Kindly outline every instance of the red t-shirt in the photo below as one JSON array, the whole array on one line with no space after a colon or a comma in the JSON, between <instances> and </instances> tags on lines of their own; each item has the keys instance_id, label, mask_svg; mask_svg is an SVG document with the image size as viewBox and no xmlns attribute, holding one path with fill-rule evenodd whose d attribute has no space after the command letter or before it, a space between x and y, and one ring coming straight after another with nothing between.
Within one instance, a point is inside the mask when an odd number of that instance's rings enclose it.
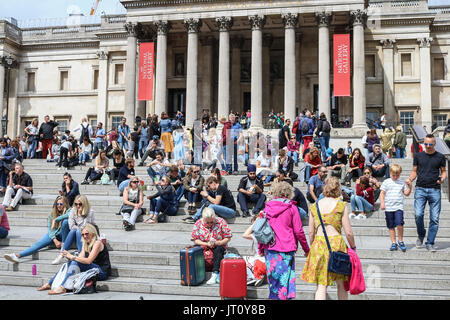
<instances>
[{"instance_id":1,"label":"red t-shirt","mask_svg":"<svg viewBox=\"0 0 450 320\"><path fill-rule=\"evenodd\" d=\"M360 184L356 184L356 193L357 195L362 197L366 200L373 206L375 202L374 197L374 193L372 188L370 187L364 190L361 188Z\"/></svg>"},{"instance_id":2,"label":"red t-shirt","mask_svg":"<svg viewBox=\"0 0 450 320\"><path fill-rule=\"evenodd\" d=\"M306 162L310 164L316 166L322 164L322 160L321 160L320 156L319 156L314 159L310 159L309 156L309 152L305 157L305 162ZM311 171L311 176L316 175L318 172L318 168L312 168Z\"/></svg>"}]
</instances>

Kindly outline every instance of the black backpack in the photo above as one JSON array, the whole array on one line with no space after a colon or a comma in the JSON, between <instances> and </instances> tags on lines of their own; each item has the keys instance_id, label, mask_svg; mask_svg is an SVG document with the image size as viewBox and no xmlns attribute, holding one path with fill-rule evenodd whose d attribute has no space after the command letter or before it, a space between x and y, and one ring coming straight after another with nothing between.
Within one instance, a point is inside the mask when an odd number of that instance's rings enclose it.
<instances>
[{"instance_id":1,"label":"black backpack","mask_svg":"<svg viewBox=\"0 0 450 320\"><path fill-rule=\"evenodd\" d=\"M89 138L89 123L86 127L82 126L81 137L80 135L80 140L83 140L84 136L85 137Z\"/></svg>"},{"instance_id":2,"label":"black backpack","mask_svg":"<svg viewBox=\"0 0 450 320\"><path fill-rule=\"evenodd\" d=\"M309 130L309 125L307 119L303 119L301 123L302 132L303 134L307 134Z\"/></svg>"},{"instance_id":3,"label":"black backpack","mask_svg":"<svg viewBox=\"0 0 450 320\"><path fill-rule=\"evenodd\" d=\"M332 130L331 129L330 125L328 121L324 120L322 123L322 132L328 133Z\"/></svg>"}]
</instances>

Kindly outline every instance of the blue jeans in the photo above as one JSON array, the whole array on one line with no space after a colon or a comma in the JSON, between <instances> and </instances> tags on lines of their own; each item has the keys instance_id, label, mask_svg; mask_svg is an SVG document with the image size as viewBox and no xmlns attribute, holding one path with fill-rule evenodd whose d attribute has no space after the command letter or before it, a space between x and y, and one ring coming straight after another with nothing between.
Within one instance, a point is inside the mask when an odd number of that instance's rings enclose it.
<instances>
[{"instance_id":1,"label":"blue jeans","mask_svg":"<svg viewBox=\"0 0 450 320\"><path fill-rule=\"evenodd\" d=\"M74 241L75 242L76 241L78 252L81 252L82 246L81 237L81 230L79 229L75 230L75 229L71 230L70 230L65 240L64 239L64 244L62 250L62 251L70 249Z\"/></svg>"},{"instance_id":2,"label":"blue jeans","mask_svg":"<svg viewBox=\"0 0 450 320\"><path fill-rule=\"evenodd\" d=\"M94 145L93 150L93 154L97 155L99 152L99 150L103 150L104 149L104 145L103 142L95 142Z\"/></svg>"},{"instance_id":3,"label":"blue jeans","mask_svg":"<svg viewBox=\"0 0 450 320\"><path fill-rule=\"evenodd\" d=\"M181 199L184 193L184 189L185 190L183 185L181 185L177 188L175 192L176 196L176 200L178 204Z\"/></svg>"},{"instance_id":4,"label":"blue jeans","mask_svg":"<svg viewBox=\"0 0 450 320\"><path fill-rule=\"evenodd\" d=\"M79 163L85 162L91 159L90 158L90 157L88 153L84 152L82 152L79 156Z\"/></svg>"},{"instance_id":5,"label":"blue jeans","mask_svg":"<svg viewBox=\"0 0 450 320\"><path fill-rule=\"evenodd\" d=\"M298 208L301 220L304 221L305 219L307 222L309 217L308 214L305 210L300 207L296 207Z\"/></svg>"},{"instance_id":6,"label":"blue jeans","mask_svg":"<svg viewBox=\"0 0 450 320\"><path fill-rule=\"evenodd\" d=\"M128 151L129 148L128 143L129 142L123 139L120 142L118 141L120 149L123 150L124 146Z\"/></svg>"},{"instance_id":7,"label":"blue jeans","mask_svg":"<svg viewBox=\"0 0 450 320\"><path fill-rule=\"evenodd\" d=\"M405 148L396 148L396 158L401 158L402 160L405 156Z\"/></svg>"},{"instance_id":8,"label":"blue jeans","mask_svg":"<svg viewBox=\"0 0 450 320\"><path fill-rule=\"evenodd\" d=\"M426 232L424 225L424 215L425 207L428 200L430 210L430 220L427 240L426 244L434 245L439 225L439 219L441 208L441 189L416 187L414 197L414 204L415 218L418 236L421 239L425 238Z\"/></svg>"},{"instance_id":9,"label":"blue jeans","mask_svg":"<svg viewBox=\"0 0 450 320\"><path fill-rule=\"evenodd\" d=\"M32 143L28 146L27 157L29 159L34 158L36 153L36 149L38 144L38 139L34 139Z\"/></svg>"},{"instance_id":10,"label":"blue jeans","mask_svg":"<svg viewBox=\"0 0 450 320\"><path fill-rule=\"evenodd\" d=\"M267 175L266 179L265 179L264 183L269 183L274 177L274 175ZM260 173L256 176L260 179L264 176L262 173Z\"/></svg>"},{"instance_id":11,"label":"blue jeans","mask_svg":"<svg viewBox=\"0 0 450 320\"><path fill-rule=\"evenodd\" d=\"M6 238L8 234L8 230L7 230L4 228L0 226L0 239L5 238Z\"/></svg>"},{"instance_id":12,"label":"blue jeans","mask_svg":"<svg viewBox=\"0 0 450 320\"><path fill-rule=\"evenodd\" d=\"M288 151L287 154L289 157L293 157L294 163L298 163L298 159L299 155L297 151Z\"/></svg>"},{"instance_id":13,"label":"blue jeans","mask_svg":"<svg viewBox=\"0 0 450 320\"><path fill-rule=\"evenodd\" d=\"M224 146L223 149L223 153L226 165L226 170L230 175L232 172L232 165L231 160L233 159L227 159L227 155L226 146ZM234 171L238 171L238 167L237 148L237 144L234 144L233 147L233 157L234 167ZM226 162L229 161L230 163Z\"/></svg>"},{"instance_id":14,"label":"blue jeans","mask_svg":"<svg viewBox=\"0 0 450 320\"><path fill-rule=\"evenodd\" d=\"M241 210L244 212L248 212L248 207L247 202L254 203L255 205L252 211L254 215L255 214L259 213L262 209L263 208L265 203L266 197L263 193L260 194L254 193L250 196L244 194L240 192L238 194L238 198L237 198L240 205Z\"/></svg>"},{"instance_id":15,"label":"blue jeans","mask_svg":"<svg viewBox=\"0 0 450 320\"><path fill-rule=\"evenodd\" d=\"M211 204L208 207L214 210L215 213L219 216L226 219L232 218L236 215L236 211L230 208L224 206ZM193 216L192 218L196 221L202 217L202 213L203 205Z\"/></svg>"},{"instance_id":16,"label":"blue jeans","mask_svg":"<svg viewBox=\"0 0 450 320\"><path fill-rule=\"evenodd\" d=\"M199 198L200 198L200 194L199 193L195 193L188 191L187 190L185 198L188 200L188 203L195 203L200 201Z\"/></svg>"},{"instance_id":17,"label":"blue jeans","mask_svg":"<svg viewBox=\"0 0 450 320\"><path fill-rule=\"evenodd\" d=\"M81 272L83 272L96 268L99 272L97 276L97 280L102 281L107 280L108 276L99 266L93 263L89 264L85 264L75 261L71 261L69 264L68 271L61 285L64 286L64 285L68 278L76 273L79 268L81 274ZM49 280L49 282L50 286L52 284L55 278L57 273Z\"/></svg>"},{"instance_id":18,"label":"blue jeans","mask_svg":"<svg viewBox=\"0 0 450 320\"><path fill-rule=\"evenodd\" d=\"M124 189L129 186L130 179L128 179L123 181L122 181L118 187L119 190L122 194L124 190Z\"/></svg>"},{"instance_id":19,"label":"blue jeans","mask_svg":"<svg viewBox=\"0 0 450 320\"><path fill-rule=\"evenodd\" d=\"M374 208L372 204L371 204L366 200L363 197L355 195L351 195L350 200L351 200L351 204L352 212L362 212L362 211L366 212L370 212L374 210Z\"/></svg>"},{"instance_id":20,"label":"blue jeans","mask_svg":"<svg viewBox=\"0 0 450 320\"><path fill-rule=\"evenodd\" d=\"M142 139L144 140L139 140L139 153L141 160L143 157L143 155L147 147L149 142L148 139Z\"/></svg>"},{"instance_id":21,"label":"blue jeans","mask_svg":"<svg viewBox=\"0 0 450 320\"><path fill-rule=\"evenodd\" d=\"M305 182L308 183L311 177L311 172L312 168L310 164L305 162Z\"/></svg>"},{"instance_id":22,"label":"blue jeans","mask_svg":"<svg viewBox=\"0 0 450 320\"><path fill-rule=\"evenodd\" d=\"M177 206L174 206L164 199L160 197L158 198L152 199L150 202L150 214L155 214L159 215L160 213L164 213L168 215L169 216L174 216L177 214L178 208Z\"/></svg>"},{"instance_id":23,"label":"blue jeans","mask_svg":"<svg viewBox=\"0 0 450 320\"><path fill-rule=\"evenodd\" d=\"M326 158L326 151L329 147L330 136L320 136L319 139L321 146L322 159L325 160Z\"/></svg>"},{"instance_id":24,"label":"blue jeans","mask_svg":"<svg viewBox=\"0 0 450 320\"><path fill-rule=\"evenodd\" d=\"M160 173L155 171L152 167L148 167L147 170L147 172L150 177L154 182L155 179L157 175L161 181L161 178L166 174L162 174ZM166 172L167 174L167 170L166 168Z\"/></svg>"}]
</instances>

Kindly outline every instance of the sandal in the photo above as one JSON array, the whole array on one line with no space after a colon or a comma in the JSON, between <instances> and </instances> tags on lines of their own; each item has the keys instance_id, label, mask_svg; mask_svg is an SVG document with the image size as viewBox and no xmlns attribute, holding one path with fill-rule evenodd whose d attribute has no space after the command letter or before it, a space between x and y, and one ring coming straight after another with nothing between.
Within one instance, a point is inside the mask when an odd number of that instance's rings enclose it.
<instances>
[{"instance_id":1,"label":"sandal","mask_svg":"<svg viewBox=\"0 0 450 320\"><path fill-rule=\"evenodd\" d=\"M44 291L49 290L51 289L51 285L48 283L45 284L36 290L39 291Z\"/></svg>"},{"instance_id":2,"label":"sandal","mask_svg":"<svg viewBox=\"0 0 450 320\"><path fill-rule=\"evenodd\" d=\"M158 222L157 218L153 218L155 219L149 219L146 221L144 222L147 224L157 224Z\"/></svg>"},{"instance_id":3,"label":"sandal","mask_svg":"<svg viewBox=\"0 0 450 320\"><path fill-rule=\"evenodd\" d=\"M66 289L64 287L60 286L61 287L57 287L55 290L51 290L47 293L50 295L55 295L62 294L66 293Z\"/></svg>"}]
</instances>

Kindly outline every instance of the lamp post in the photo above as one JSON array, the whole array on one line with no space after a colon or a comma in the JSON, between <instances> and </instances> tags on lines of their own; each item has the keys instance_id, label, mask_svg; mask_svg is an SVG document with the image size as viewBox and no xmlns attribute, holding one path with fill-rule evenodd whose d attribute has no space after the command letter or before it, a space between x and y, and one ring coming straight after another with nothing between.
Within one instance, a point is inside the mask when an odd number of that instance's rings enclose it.
<instances>
[{"instance_id":1,"label":"lamp post","mask_svg":"<svg viewBox=\"0 0 450 320\"><path fill-rule=\"evenodd\" d=\"M9 55L7 56L3 56L2 59L2 63L7 69L7 85L6 106L6 115L2 117L1 121L2 123L2 137L4 137L7 132L8 118L9 106L9 102L10 82L10 77L11 69L16 66L16 61Z\"/></svg>"}]
</instances>

